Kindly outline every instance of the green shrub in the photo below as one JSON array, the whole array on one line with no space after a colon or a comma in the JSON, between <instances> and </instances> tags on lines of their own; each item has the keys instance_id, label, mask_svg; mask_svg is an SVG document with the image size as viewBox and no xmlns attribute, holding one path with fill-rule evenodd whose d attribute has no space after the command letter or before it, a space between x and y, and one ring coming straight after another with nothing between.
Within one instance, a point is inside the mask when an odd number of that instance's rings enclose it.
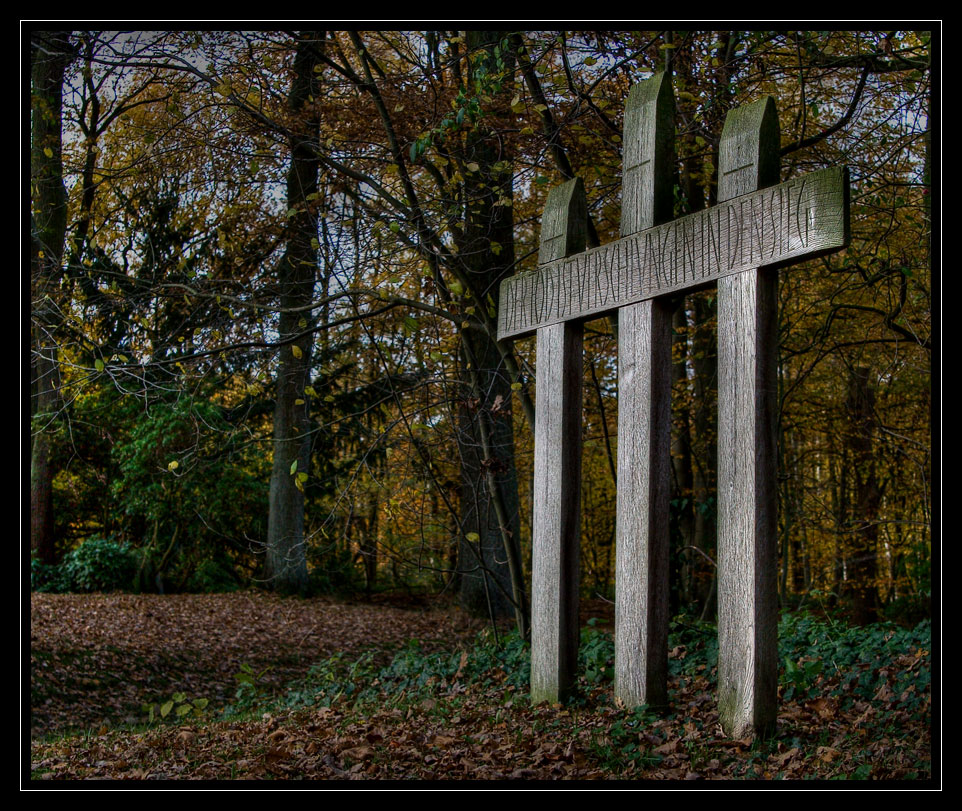
<instances>
[{"instance_id":1,"label":"green shrub","mask_svg":"<svg viewBox=\"0 0 962 811\"><path fill-rule=\"evenodd\" d=\"M612 635L596 628L597 620L593 618L589 620L588 627L582 629L578 654L578 672L583 674L587 682L593 685L613 680L614 646Z\"/></svg>"},{"instance_id":2,"label":"green shrub","mask_svg":"<svg viewBox=\"0 0 962 811\"><path fill-rule=\"evenodd\" d=\"M35 557L31 561L31 591L54 593L63 593L70 590L62 565L53 565L44 563Z\"/></svg>"},{"instance_id":3,"label":"green shrub","mask_svg":"<svg viewBox=\"0 0 962 811\"><path fill-rule=\"evenodd\" d=\"M62 572L65 590L85 593L127 590L131 588L137 566L135 555L126 544L111 539L94 537L88 539L78 547L66 555L60 567Z\"/></svg>"},{"instance_id":4,"label":"green shrub","mask_svg":"<svg viewBox=\"0 0 962 811\"><path fill-rule=\"evenodd\" d=\"M207 559L202 562L193 573L187 583L187 591L194 593L223 593L236 591L240 585L235 572L228 563L212 559Z\"/></svg>"}]
</instances>

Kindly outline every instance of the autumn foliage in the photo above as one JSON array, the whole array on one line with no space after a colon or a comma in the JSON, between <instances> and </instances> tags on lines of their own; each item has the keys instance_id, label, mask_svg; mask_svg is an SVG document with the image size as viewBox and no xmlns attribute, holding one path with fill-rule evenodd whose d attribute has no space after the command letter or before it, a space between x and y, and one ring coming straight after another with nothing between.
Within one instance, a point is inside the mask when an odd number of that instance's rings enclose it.
<instances>
[{"instance_id":1,"label":"autumn foliage","mask_svg":"<svg viewBox=\"0 0 962 811\"><path fill-rule=\"evenodd\" d=\"M662 69L671 74L677 107L674 216L715 204L719 137L728 110L771 93L780 118L782 181L825 166L849 166L853 239L848 249L780 274L777 443L779 596L782 607L839 611L861 624L889 618L910 626L931 615L935 470L932 441L932 201L938 190L931 145L932 55L939 38L927 31L24 31L31 68L30 221L30 534L22 549L34 593L34 673L47 673L33 722L41 734L69 723L56 692L71 671L67 664L103 604L125 619L108 633L128 640L144 672L170 671L170 683L133 678L105 635L83 675L125 721L143 702L175 713L195 698L227 699L241 671L279 688L323 654L358 652L381 632L373 613L312 636L321 605L334 616L345 607L251 596L250 589L357 597L452 595L472 616L511 617L524 637L528 607L535 352L532 341L496 342L499 281L533 267L547 190L577 175L586 183L590 246L618 238L623 112L629 87ZM462 720L480 718L490 687L471 685L459 723L414 705L375 712L366 729L335 702L314 734L254 717L226 731L180 733L162 725L137 744L180 752L158 769L165 776L222 776L231 737L255 736L265 747L247 761L254 777L297 773L309 748L324 776L402 776L381 755L422 749L417 774L511 775L514 735L524 739L533 777L597 776L588 741L626 747L610 707L561 746L524 737L555 724L550 712L512 705L507 718L452 750ZM671 614L711 623L715 614L716 364L714 290L703 290L672 302ZM581 585L585 599L612 599L614 585L617 442L617 322L605 317L585 325ZM212 637L205 676L188 677L189 636L237 625L234 609L301 618L302 651L269 645L248 671ZM807 728L819 715L858 727L861 714L820 692L790 704L802 731L751 767L757 773L831 772L845 748ZM712 723L699 703L706 684L677 683L699 729L664 720L643 746L671 776L734 774L738 745L713 742L700 760L678 741L702 739ZM888 761L872 739L859 763L886 763L884 777L922 771ZM46 753L51 774L81 776L90 767ZM426 644L439 636L406 614L401 625ZM629 774L651 774L645 755L623 761ZM444 675L442 691L421 698L444 703L457 680ZM467 617L442 621L447 647ZM126 598L38 593L130 591ZM71 725L97 725L82 702ZM193 746L214 753L206 761L186 756Z\"/></svg>"}]
</instances>

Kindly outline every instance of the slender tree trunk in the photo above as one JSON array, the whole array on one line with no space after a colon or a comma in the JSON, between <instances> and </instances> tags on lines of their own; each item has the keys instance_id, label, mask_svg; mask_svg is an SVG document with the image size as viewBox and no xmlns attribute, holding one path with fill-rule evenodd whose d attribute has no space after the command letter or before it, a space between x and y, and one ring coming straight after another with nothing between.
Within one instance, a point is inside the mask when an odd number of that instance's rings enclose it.
<instances>
[{"instance_id":1,"label":"slender tree trunk","mask_svg":"<svg viewBox=\"0 0 962 811\"><path fill-rule=\"evenodd\" d=\"M319 94L318 67L325 32L304 32L298 36L288 107L292 117L291 162L287 178L288 228L286 250L279 264L279 298L282 309L279 320L280 353L276 383L273 454L265 577L272 589L287 593L306 593L308 582L304 528L304 481L310 466L310 429L306 389L310 382L314 316L306 311L291 311L312 301L318 265L317 244L319 165L318 157L320 120L315 101Z\"/></svg>"},{"instance_id":2,"label":"slender tree trunk","mask_svg":"<svg viewBox=\"0 0 962 811\"><path fill-rule=\"evenodd\" d=\"M502 616L514 614L523 633L526 627L526 600L521 568L517 477L514 456L511 379L493 337L481 329L467 329L462 336L464 385L460 413L459 447L462 473L461 521L463 530L459 559L461 605L475 613ZM497 309L500 282L514 265L512 177L502 143L478 127L468 138L465 161L477 163L480 170L466 177L466 198L473 202L467 212L459 255L464 259L472 286L473 307ZM468 50L485 49L484 67L491 73L497 70L494 50L499 41L499 32L468 32ZM507 85L497 95L504 109L508 109Z\"/></svg>"},{"instance_id":3,"label":"slender tree trunk","mask_svg":"<svg viewBox=\"0 0 962 811\"><path fill-rule=\"evenodd\" d=\"M688 354L688 335L686 309L683 305L676 309L673 315L673 349L672 382L675 395L673 399L671 459L672 465L672 486L671 499L674 505L673 513L676 519L676 543L672 555L672 575L678 585L671 592L677 592L678 606L672 606L672 614L691 604L694 598L694 574L702 563L692 548L694 544L693 466L691 442L690 403L687 374Z\"/></svg>"},{"instance_id":4,"label":"slender tree trunk","mask_svg":"<svg viewBox=\"0 0 962 811\"><path fill-rule=\"evenodd\" d=\"M862 624L873 622L877 618L878 600L877 578L878 562L878 515L881 502L881 489L877 474L873 442L875 430L874 393L869 381L871 369L858 367L851 371L847 408L850 418L849 445L852 457L851 472L854 478L853 509L850 523L851 539L846 593L855 622Z\"/></svg>"},{"instance_id":5,"label":"slender tree trunk","mask_svg":"<svg viewBox=\"0 0 962 811\"><path fill-rule=\"evenodd\" d=\"M44 563L55 563L58 557L53 514L53 435L61 406L59 358L56 334L60 316L59 295L67 222L67 196L63 178L62 145L62 98L64 78L72 56L69 32L36 32L31 39L31 196L32 200L31 225L32 378L31 475L31 545Z\"/></svg>"},{"instance_id":6,"label":"slender tree trunk","mask_svg":"<svg viewBox=\"0 0 962 811\"><path fill-rule=\"evenodd\" d=\"M694 374L693 458L694 546L703 552L696 564L699 575L696 580L695 592L700 605L702 617L711 617L716 613L715 570L708 559L716 559L716 482L717 460L717 348L714 299L710 302L702 296L694 296L695 326L692 345Z\"/></svg>"}]
</instances>

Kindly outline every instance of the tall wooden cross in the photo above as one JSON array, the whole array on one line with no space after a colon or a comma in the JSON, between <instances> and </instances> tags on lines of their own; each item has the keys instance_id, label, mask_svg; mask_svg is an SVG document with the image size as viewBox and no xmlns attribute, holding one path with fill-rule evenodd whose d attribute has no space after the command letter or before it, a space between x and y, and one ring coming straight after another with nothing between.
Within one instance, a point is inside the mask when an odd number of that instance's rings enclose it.
<instances>
[{"instance_id":1,"label":"tall wooden cross","mask_svg":"<svg viewBox=\"0 0 962 811\"><path fill-rule=\"evenodd\" d=\"M615 650L615 695L628 706L667 704L671 296L718 283L718 559L719 711L724 730L735 738L765 731L775 723L777 683L775 497L776 267L834 251L848 244L848 177L845 168L830 168L779 184L779 127L771 96L728 113L719 148L718 205L673 221L674 101L669 78L662 73L631 88L625 112L622 235L618 241L585 252L587 212L583 183L578 178L550 191L543 219L538 269L503 281L500 295L499 340L537 332L536 410L533 517L531 699L560 701L573 686L577 659L580 538L582 325L586 319L617 311L619 328L618 443Z\"/></svg>"}]
</instances>

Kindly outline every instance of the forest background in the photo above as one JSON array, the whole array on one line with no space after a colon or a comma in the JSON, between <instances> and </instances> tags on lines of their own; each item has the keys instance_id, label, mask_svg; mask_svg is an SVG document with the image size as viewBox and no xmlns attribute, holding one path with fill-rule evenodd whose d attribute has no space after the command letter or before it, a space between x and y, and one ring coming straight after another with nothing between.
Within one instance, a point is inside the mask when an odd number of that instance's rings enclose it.
<instances>
[{"instance_id":1,"label":"forest background","mask_svg":"<svg viewBox=\"0 0 962 811\"><path fill-rule=\"evenodd\" d=\"M779 279L778 580L782 605L839 604L858 622L929 615L932 583L932 173L932 38L927 31L807 31L31 32L30 59L30 556L32 588L55 591L226 591L254 585L283 592L456 592L468 610L528 621L534 341L496 342L499 281L535 265L540 219L548 188L577 175L586 181L591 245L615 240L619 230L622 114L629 87L662 69L672 74L677 106L675 216L703 209L715 201L718 140L728 110L771 93L780 114L783 180L829 165L850 167L852 240L848 250L784 271ZM712 290L679 298L673 318L671 611L714 616L716 309ZM611 598L614 587L617 322L606 318L586 325L581 583L584 596Z\"/></svg>"}]
</instances>

